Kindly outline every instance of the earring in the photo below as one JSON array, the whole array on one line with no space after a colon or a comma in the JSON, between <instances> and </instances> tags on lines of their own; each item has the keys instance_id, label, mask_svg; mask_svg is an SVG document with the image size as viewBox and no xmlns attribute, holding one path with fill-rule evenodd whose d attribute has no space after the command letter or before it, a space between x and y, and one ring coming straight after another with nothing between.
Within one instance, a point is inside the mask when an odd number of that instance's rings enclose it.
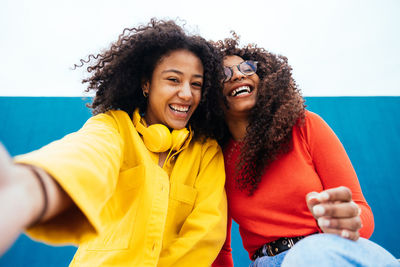
<instances>
[{"instance_id":1,"label":"earring","mask_svg":"<svg viewBox=\"0 0 400 267\"><path fill-rule=\"evenodd\" d=\"M149 93L144 91L144 89L142 92L145 98L147 98L149 94L147 94Z\"/></svg>"}]
</instances>

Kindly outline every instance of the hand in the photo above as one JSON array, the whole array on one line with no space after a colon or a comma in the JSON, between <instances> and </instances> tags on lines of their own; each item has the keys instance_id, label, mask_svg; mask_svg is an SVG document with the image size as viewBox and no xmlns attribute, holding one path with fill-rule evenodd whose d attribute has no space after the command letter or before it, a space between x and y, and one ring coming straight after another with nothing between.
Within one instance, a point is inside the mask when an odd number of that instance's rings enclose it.
<instances>
[{"instance_id":1,"label":"hand","mask_svg":"<svg viewBox=\"0 0 400 267\"><path fill-rule=\"evenodd\" d=\"M42 204L43 200L41 193L41 189L38 180L33 178L33 175L30 169L24 166L14 164L11 158L4 147L0 144L0 229L0 256L11 246L23 230L36 218Z\"/></svg>"},{"instance_id":2,"label":"hand","mask_svg":"<svg viewBox=\"0 0 400 267\"><path fill-rule=\"evenodd\" d=\"M0 142L0 189L4 188L5 186L11 182L11 180L12 162L11 158L6 150L2 144Z\"/></svg>"},{"instance_id":3,"label":"hand","mask_svg":"<svg viewBox=\"0 0 400 267\"><path fill-rule=\"evenodd\" d=\"M0 256L8 249L19 235L22 230L22 226L14 218L19 215L15 213L19 212L14 209L15 203L19 203L16 199L16 193L19 191L13 186L14 170L14 165L9 155L1 143L0 145L0 218L1 216L0 225Z\"/></svg>"},{"instance_id":4,"label":"hand","mask_svg":"<svg viewBox=\"0 0 400 267\"><path fill-rule=\"evenodd\" d=\"M336 234L348 239L356 241L359 237L359 230L362 226L360 216L361 210L358 206L352 199L352 192L346 187L342 186L340 187L328 189L319 193L315 192L310 192L306 197L306 202L309 209L317 221L320 228L324 233L329 233Z\"/></svg>"},{"instance_id":5,"label":"hand","mask_svg":"<svg viewBox=\"0 0 400 267\"><path fill-rule=\"evenodd\" d=\"M40 214L40 222L44 221L62 212L74 204L71 199L58 184L55 180L42 169L35 167L41 178L45 188L44 190L37 176L33 173L31 168L20 164L14 164L11 158L0 142L0 238L0 256L10 247L22 231L38 220ZM41 213L44 208L44 214ZM45 204L47 199L47 206Z\"/></svg>"}]
</instances>

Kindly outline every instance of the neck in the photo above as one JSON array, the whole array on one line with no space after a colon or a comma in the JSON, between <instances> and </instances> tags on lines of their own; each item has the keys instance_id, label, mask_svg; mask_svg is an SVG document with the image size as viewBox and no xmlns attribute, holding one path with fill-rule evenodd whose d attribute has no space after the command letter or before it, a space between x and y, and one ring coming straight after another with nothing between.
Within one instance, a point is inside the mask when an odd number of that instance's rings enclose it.
<instances>
[{"instance_id":1,"label":"neck","mask_svg":"<svg viewBox=\"0 0 400 267\"><path fill-rule=\"evenodd\" d=\"M245 137L247 133L246 129L247 129L248 124L249 124L247 116L241 117L229 118L231 117L226 116L225 119L230 132L234 140L238 141L242 141Z\"/></svg>"}]
</instances>

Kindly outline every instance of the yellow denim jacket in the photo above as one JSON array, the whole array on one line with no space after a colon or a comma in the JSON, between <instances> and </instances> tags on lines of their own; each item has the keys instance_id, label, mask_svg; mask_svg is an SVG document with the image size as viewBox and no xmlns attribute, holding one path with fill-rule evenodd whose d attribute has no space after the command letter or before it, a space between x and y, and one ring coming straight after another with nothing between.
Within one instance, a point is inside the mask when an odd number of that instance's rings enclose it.
<instances>
[{"instance_id":1,"label":"yellow denim jacket","mask_svg":"<svg viewBox=\"0 0 400 267\"><path fill-rule=\"evenodd\" d=\"M220 148L214 140L208 140L202 143L188 140L181 149L166 159L166 163L163 168L159 167L152 154L147 149L127 113L122 111L111 111L91 117L78 132L70 134L36 151L16 157L16 162L32 164L42 168L52 175L77 205L48 221L28 230L30 237L54 244L74 243L80 245L70 265L71 266L210 266L224 243L226 232L226 212L227 208L224 187L225 180L223 156Z\"/></svg>"}]
</instances>

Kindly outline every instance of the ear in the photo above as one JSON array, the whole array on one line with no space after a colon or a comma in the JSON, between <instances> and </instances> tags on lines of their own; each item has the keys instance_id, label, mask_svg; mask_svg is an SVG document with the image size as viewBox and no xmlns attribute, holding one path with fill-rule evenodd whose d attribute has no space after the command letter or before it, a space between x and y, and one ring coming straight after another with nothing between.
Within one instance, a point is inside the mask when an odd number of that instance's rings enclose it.
<instances>
[{"instance_id":1,"label":"ear","mask_svg":"<svg viewBox=\"0 0 400 267\"><path fill-rule=\"evenodd\" d=\"M143 93L148 95L149 93L150 84L149 81L145 81L147 82L143 82L142 85L142 89Z\"/></svg>"}]
</instances>

